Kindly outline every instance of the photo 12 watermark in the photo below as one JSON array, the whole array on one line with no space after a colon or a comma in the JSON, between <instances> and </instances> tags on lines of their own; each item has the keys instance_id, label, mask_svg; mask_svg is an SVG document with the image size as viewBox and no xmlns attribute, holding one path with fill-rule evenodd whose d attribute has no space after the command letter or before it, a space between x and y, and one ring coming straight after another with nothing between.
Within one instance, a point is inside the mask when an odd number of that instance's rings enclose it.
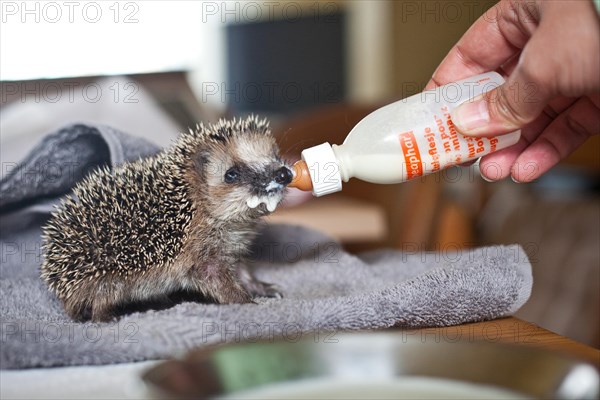
<instances>
[{"instance_id":1,"label":"photo 12 watermark","mask_svg":"<svg viewBox=\"0 0 600 400\"><path fill-rule=\"evenodd\" d=\"M462 22L473 24L478 18L482 18L484 21L495 24L501 19L510 20L514 20L518 19L521 23L537 23L538 19L535 12L532 11L535 7L536 0L507 2L505 3L510 5L506 7L498 7L494 1L474 0L462 0L458 1L448 0L425 0L411 1L404 1L398 2L398 22L403 23L436 24L444 23L451 24Z\"/></svg>"},{"instance_id":2,"label":"photo 12 watermark","mask_svg":"<svg viewBox=\"0 0 600 400\"><path fill-rule=\"evenodd\" d=\"M140 341L138 324L134 322L118 322L106 324L98 324L88 323L84 324L72 322L34 321L4 321L0 323L0 344L16 341L27 344L40 343L46 343L50 344L62 342L71 344L86 343L94 343L115 344L119 343L128 344L136 344Z\"/></svg>"},{"instance_id":3,"label":"photo 12 watermark","mask_svg":"<svg viewBox=\"0 0 600 400\"><path fill-rule=\"evenodd\" d=\"M233 322L204 322L200 324L200 329L193 335L199 335L201 343L206 344L218 342L237 343L248 343L281 341L291 343L296 343L302 340L317 343L339 343L337 332L326 328L307 329L303 324L291 322L271 321L263 321L259 322L249 322L245 323Z\"/></svg>"},{"instance_id":4,"label":"photo 12 watermark","mask_svg":"<svg viewBox=\"0 0 600 400\"><path fill-rule=\"evenodd\" d=\"M438 242L422 242L404 241L400 247L400 258L403 262L407 262L411 260L417 260L423 263L433 262L440 263L472 263L480 259L510 260L516 263L524 262L537 263L538 259L537 257L540 252L540 244L536 242L525 242L519 243L519 246L507 246L497 245L481 247L477 242L455 242L451 241L442 243Z\"/></svg>"},{"instance_id":5,"label":"photo 12 watermark","mask_svg":"<svg viewBox=\"0 0 600 400\"><path fill-rule=\"evenodd\" d=\"M422 24L435 23L456 23L466 19L469 23L473 23L476 19L490 8L492 2L468 0L463 1L427 0L421 0L419 1L405 1L399 2L399 15L398 22L403 23L418 23Z\"/></svg>"},{"instance_id":6,"label":"photo 12 watermark","mask_svg":"<svg viewBox=\"0 0 600 400\"><path fill-rule=\"evenodd\" d=\"M213 22L224 24L229 23L236 23L284 21L292 23L304 18L326 22L339 22L337 15L342 11L342 7L339 2L331 1L202 1L202 23Z\"/></svg>"},{"instance_id":7,"label":"photo 12 watermark","mask_svg":"<svg viewBox=\"0 0 600 400\"><path fill-rule=\"evenodd\" d=\"M48 23L52 24L61 23L78 23L82 22L93 24L103 21L130 24L139 22L140 2L122 1L28 1L1 1L0 6L0 19L2 23Z\"/></svg>"},{"instance_id":8,"label":"photo 12 watermark","mask_svg":"<svg viewBox=\"0 0 600 400\"><path fill-rule=\"evenodd\" d=\"M0 96L2 104L11 101L19 101L22 103L56 103L61 102L75 103L79 102L92 103L97 103L103 100L115 103L132 104L139 103L138 94L140 90L139 84L134 81L129 81L125 82L119 81L97 83L99 82L90 82L86 83L74 81L62 80L58 81L39 81L3 82L0 87Z\"/></svg>"},{"instance_id":9,"label":"photo 12 watermark","mask_svg":"<svg viewBox=\"0 0 600 400\"><path fill-rule=\"evenodd\" d=\"M233 104L243 103L247 104L276 105L281 102L294 104L309 101L315 104L328 104L340 102L342 98L342 85L338 82L313 82L309 84L303 84L293 81L280 82L276 81L254 82L208 82L202 82L200 99L201 103L214 102Z\"/></svg>"},{"instance_id":10,"label":"photo 12 watermark","mask_svg":"<svg viewBox=\"0 0 600 400\"><path fill-rule=\"evenodd\" d=\"M482 324L464 324L445 327L414 329L398 329L398 335L402 343L417 342L425 344L427 343L488 342L495 343L500 342L524 344L534 344L540 341L536 335L537 328L532 324L525 324L516 320L511 322L503 322L489 321Z\"/></svg>"}]
</instances>

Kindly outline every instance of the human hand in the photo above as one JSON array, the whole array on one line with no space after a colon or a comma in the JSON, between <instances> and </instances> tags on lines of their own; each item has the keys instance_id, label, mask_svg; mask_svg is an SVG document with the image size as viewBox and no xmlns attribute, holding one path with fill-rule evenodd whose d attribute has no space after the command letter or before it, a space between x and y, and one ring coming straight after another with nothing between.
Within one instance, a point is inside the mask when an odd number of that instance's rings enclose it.
<instances>
[{"instance_id":1,"label":"human hand","mask_svg":"<svg viewBox=\"0 0 600 400\"><path fill-rule=\"evenodd\" d=\"M517 144L482 158L480 164L482 175L488 180L500 180L510 175L516 182L528 182L537 178L572 152L591 136L600 133L600 25L598 13L591 0L578 1L502 0L476 21L451 50L434 73L426 88L428 89L495 69L504 76L507 82L473 101L466 102L453 111L452 120L461 133L471 136L495 136L522 128L521 138Z\"/></svg>"}]
</instances>

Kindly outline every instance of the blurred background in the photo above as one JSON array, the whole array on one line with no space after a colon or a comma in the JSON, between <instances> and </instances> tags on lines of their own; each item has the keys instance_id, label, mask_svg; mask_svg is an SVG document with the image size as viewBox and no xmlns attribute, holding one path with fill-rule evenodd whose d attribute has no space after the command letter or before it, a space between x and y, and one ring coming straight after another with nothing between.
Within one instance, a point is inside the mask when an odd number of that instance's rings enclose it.
<instances>
[{"instance_id":1,"label":"blurred background","mask_svg":"<svg viewBox=\"0 0 600 400\"><path fill-rule=\"evenodd\" d=\"M495 3L491 1L279 1L235 2L193 1L47 2L2 1L0 35L0 138L3 176L11 170L44 135L72 122L103 123L167 147L180 131L198 122L253 113L268 117L284 154L293 162L304 148L327 141L340 144L356 122L378 107L421 91L444 56L471 24ZM386 246L409 252L433 250L456 261L455 251L484 244L522 243L534 267L534 286L531 299L517 316L593 346L600 347L600 205L598 198L600 163L600 143L598 135L560 165L533 184L521 185L510 182L487 183L481 179L476 166L457 168L399 185L374 185L354 180L345 185L344 192L316 200L292 190L286 203L268 221L300 223L329 233L354 252Z\"/></svg>"}]
</instances>

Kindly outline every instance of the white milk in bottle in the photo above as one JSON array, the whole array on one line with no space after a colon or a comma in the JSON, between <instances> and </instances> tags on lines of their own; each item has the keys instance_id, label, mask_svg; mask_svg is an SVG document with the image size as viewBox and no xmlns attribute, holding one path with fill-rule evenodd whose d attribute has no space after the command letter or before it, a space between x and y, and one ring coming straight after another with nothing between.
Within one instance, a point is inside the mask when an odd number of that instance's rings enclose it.
<instances>
[{"instance_id":1,"label":"white milk in bottle","mask_svg":"<svg viewBox=\"0 0 600 400\"><path fill-rule=\"evenodd\" d=\"M342 181L346 182L353 177L369 182L386 184L402 182L472 160L515 144L519 140L520 131L494 137L480 138L463 136L455 128L450 117L451 111L460 104L501 85L505 80L498 73L489 72L426 91L383 107L369 114L354 127L341 146L326 143L306 149L302 153L302 160L294 165L294 180L290 186L312 191L316 197L340 191L342 187Z\"/></svg>"}]
</instances>

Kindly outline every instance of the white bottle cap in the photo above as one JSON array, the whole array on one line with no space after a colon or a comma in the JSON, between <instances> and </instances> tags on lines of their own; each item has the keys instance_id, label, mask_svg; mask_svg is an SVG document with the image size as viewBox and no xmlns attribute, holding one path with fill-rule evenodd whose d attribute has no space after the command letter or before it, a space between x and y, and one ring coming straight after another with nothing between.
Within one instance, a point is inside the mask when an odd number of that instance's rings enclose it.
<instances>
[{"instance_id":1,"label":"white bottle cap","mask_svg":"<svg viewBox=\"0 0 600 400\"><path fill-rule=\"evenodd\" d=\"M342 187L342 181L339 166L331 146L328 142L303 150L301 154L302 160L306 161L313 187L313 194L317 197L341 191Z\"/></svg>"}]
</instances>

